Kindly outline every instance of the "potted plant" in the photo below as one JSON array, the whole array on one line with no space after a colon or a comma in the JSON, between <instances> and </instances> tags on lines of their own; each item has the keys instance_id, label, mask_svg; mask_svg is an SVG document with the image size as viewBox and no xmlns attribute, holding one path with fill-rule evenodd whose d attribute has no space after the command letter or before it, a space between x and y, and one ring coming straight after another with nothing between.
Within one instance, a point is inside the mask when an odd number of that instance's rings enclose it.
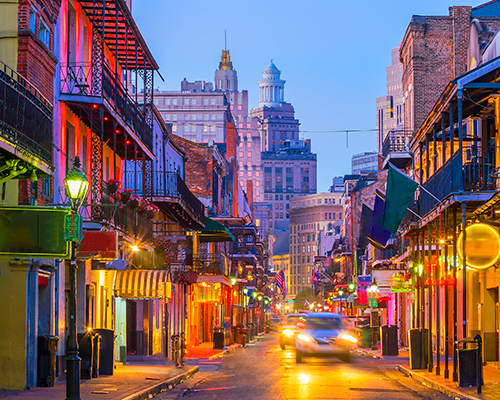
<instances>
[{"instance_id":1,"label":"potted plant","mask_svg":"<svg viewBox=\"0 0 500 400\"><path fill-rule=\"evenodd\" d=\"M158 211L159 211L159 208L153 204L149 204L146 208L147 218L149 219L153 219Z\"/></svg>"},{"instance_id":2,"label":"potted plant","mask_svg":"<svg viewBox=\"0 0 500 400\"><path fill-rule=\"evenodd\" d=\"M107 182L107 188L110 194L114 194L117 190L121 182L115 179L109 179Z\"/></svg>"},{"instance_id":3,"label":"potted plant","mask_svg":"<svg viewBox=\"0 0 500 400\"><path fill-rule=\"evenodd\" d=\"M121 189L119 192L122 204L126 204L129 201L132 194L132 190L130 189Z\"/></svg>"},{"instance_id":4,"label":"potted plant","mask_svg":"<svg viewBox=\"0 0 500 400\"><path fill-rule=\"evenodd\" d=\"M144 199L140 198L137 208L139 213L141 214L146 212L147 210L147 208L150 204Z\"/></svg>"},{"instance_id":5,"label":"potted plant","mask_svg":"<svg viewBox=\"0 0 500 400\"><path fill-rule=\"evenodd\" d=\"M131 193L129 200L127 204L132 208L137 208L138 206L140 201L142 200L137 194L133 193L132 195Z\"/></svg>"}]
</instances>

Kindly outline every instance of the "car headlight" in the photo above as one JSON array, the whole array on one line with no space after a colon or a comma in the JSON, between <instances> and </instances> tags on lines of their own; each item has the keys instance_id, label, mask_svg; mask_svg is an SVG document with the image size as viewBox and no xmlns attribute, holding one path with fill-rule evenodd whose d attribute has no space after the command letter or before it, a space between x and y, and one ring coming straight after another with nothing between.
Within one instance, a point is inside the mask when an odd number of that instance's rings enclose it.
<instances>
[{"instance_id":1,"label":"car headlight","mask_svg":"<svg viewBox=\"0 0 500 400\"><path fill-rule=\"evenodd\" d=\"M356 344L358 339L350 335L346 334L342 334L340 335L341 339L348 341L354 344Z\"/></svg>"},{"instance_id":2,"label":"car headlight","mask_svg":"<svg viewBox=\"0 0 500 400\"><path fill-rule=\"evenodd\" d=\"M283 335L288 336L294 336L294 331L290 329L284 329L282 332Z\"/></svg>"},{"instance_id":3,"label":"car headlight","mask_svg":"<svg viewBox=\"0 0 500 400\"><path fill-rule=\"evenodd\" d=\"M296 337L299 337L297 338L306 342L310 342L312 340L311 337L308 336L303 334L300 334Z\"/></svg>"}]
</instances>

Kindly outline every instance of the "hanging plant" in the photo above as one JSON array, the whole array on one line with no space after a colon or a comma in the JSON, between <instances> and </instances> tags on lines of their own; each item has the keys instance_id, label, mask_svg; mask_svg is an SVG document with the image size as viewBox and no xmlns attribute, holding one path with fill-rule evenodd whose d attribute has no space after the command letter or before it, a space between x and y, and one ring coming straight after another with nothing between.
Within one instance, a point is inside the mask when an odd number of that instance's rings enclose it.
<instances>
[{"instance_id":1,"label":"hanging plant","mask_svg":"<svg viewBox=\"0 0 500 400\"><path fill-rule=\"evenodd\" d=\"M120 194L120 197L122 204L126 204L129 201L132 194L132 190L130 189L122 189L117 192Z\"/></svg>"},{"instance_id":2,"label":"hanging plant","mask_svg":"<svg viewBox=\"0 0 500 400\"><path fill-rule=\"evenodd\" d=\"M152 204L149 204L146 208L147 218L149 219L153 219L156 215L159 210L160 209L156 206Z\"/></svg>"},{"instance_id":3,"label":"hanging plant","mask_svg":"<svg viewBox=\"0 0 500 400\"><path fill-rule=\"evenodd\" d=\"M132 195L131 193L129 200L127 204L132 208L136 209L139 205L139 202L142 200L137 194L133 193Z\"/></svg>"},{"instance_id":4,"label":"hanging plant","mask_svg":"<svg viewBox=\"0 0 500 400\"><path fill-rule=\"evenodd\" d=\"M121 182L115 179L111 179L107 181L107 187L108 191L110 194L114 194L118 189L118 188L121 183Z\"/></svg>"}]
</instances>

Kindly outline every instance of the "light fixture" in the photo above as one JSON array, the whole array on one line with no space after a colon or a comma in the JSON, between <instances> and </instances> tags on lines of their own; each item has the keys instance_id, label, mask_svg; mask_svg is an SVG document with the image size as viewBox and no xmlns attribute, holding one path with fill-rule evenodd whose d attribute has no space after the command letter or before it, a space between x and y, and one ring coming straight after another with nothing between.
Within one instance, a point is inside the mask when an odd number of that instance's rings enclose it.
<instances>
[{"instance_id":1,"label":"light fixture","mask_svg":"<svg viewBox=\"0 0 500 400\"><path fill-rule=\"evenodd\" d=\"M86 197L87 192L88 188L88 180L84 172L82 171L80 161L77 155L74 160L73 167L67 174L64 180L65 187L66 191L66 195L70 200L71 204L71 208L75 211L79 209L83 202Z\"/></svg>"},{"instance_id":2,"label":"light fixture","mask_svg":"<svg viewBox=\"0 0 500 400\"><path fill-rule=\"evenodd\" d=\"M371 287L372 291L374 291L378 290L378 285L375 278L374 277Z\"/></svg>"},{"instance_id":3,"label":"light fixture","mask_svg":"<svg viewBox=\"0 0 500 400\"><path fill-rule=\"evenodd\" d=\"M131 251L136 252L140 249L139 248L137 245L130 245Z\"/></svg>"}]
</instances>

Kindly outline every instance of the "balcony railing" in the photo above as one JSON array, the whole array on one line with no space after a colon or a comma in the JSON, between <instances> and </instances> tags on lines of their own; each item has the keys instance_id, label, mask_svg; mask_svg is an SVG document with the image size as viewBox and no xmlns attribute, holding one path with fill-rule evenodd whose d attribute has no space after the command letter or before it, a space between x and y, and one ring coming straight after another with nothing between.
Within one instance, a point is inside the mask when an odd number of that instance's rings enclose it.
<instances>
[{"instance_id":1,"label":"balcony railing","mask_svg":"<svg viewBox=\"0 0 500 400\"><path fill-rule=\"evenodd\" d=\"M30 153L52 166L52 145L53 141L52 124L52 118L53 108L51 103L33 86L15 71L0 61L0 137Z\"/></svg>"},{"instance_id":2,"label":"balcony railing","mask_svg":"<svg viewBox=\"0 0 500 400\"><path fill-rule=\"evenodd\" d=\"M153 173L153 198L178 198L195 216L200 221L204 221L204 205L189 189L180 175L175 172L155 171ZM131 171L126 173L126 186L130 189L135 190L138 195L142 196L142 188L143 176L142 171Z\"/></svg>"},{"instance_id":3,"label":"balcony railing","mask_svg":"<svg viewBox=\"0 0 500 400\"><path fill-rule=\"evenodd\" d=\"M145 213L140 213L137 208L132 208L119 202L118 198L108 192L106 188L107 184L103 181L103 190L101 200L101 205L93 205L89 207L97 208L100 210L99 217L93 219L96 222L105 222L114 227L120 230L126 234L139 240L147 241L153 238L152 222Z\"/></svg>"},{"instance_id":4,"label":"balcony railing","mask_svg":"<svg viewBox=\"0 0 500 400\"><path fill-rule=\"evenodd\" d=\"M99 80L92 80L92 67L91 63L61 63L61 79L60 90L61 94L68 94L82 96L100 97L107 100L110 105L121 117L125 122L140 138L143 143L152 151L152 133L146 122L144 114L140 107L132 100L125 89L122 85L120 80L104 63L102 69L102 78Z\"/></svg>"},{"instance_id":5,"label":"balcony railing","mask_svg":"<svg viewBox=\"0 0 500 400\"><path fill-rule=\"evenodd\" d=\"M391 153L408 153L408 145L411 135L395 133L396 132L390 132L386 137L383 143L382 151L384 159Z\"/></svg>"},{"instance_id":6,"label":"balcony railing","mask_svg":"<svg viewBox=\"0 0 500 400\"><path fill-rule=\"evenodd\" d=\"M441 200L451 194L460 191L462 186L464 192L495 191L497 187L499 168L495 166L495 147L486 147L473 146L463 149L463 168L460 167L460 154L457 150L452 157L427 180L423 185L428 191ZM423 193L420 197L420 215L426 215L438 202L430 196Z\"/></svg>"},{"instance_id":7,"label":"balcony railing","mask_svg":"<svg viewBox=\"0 0 500 400\"><path fill-rule=\"evenodd\" d=\"M194 253L193 256L193 266L188 268L193 271L201 275L220 275L229 276L230 268L230 264L229 260L226 256L222 254L206 253Z\"/></svg>"}]
</instances>

